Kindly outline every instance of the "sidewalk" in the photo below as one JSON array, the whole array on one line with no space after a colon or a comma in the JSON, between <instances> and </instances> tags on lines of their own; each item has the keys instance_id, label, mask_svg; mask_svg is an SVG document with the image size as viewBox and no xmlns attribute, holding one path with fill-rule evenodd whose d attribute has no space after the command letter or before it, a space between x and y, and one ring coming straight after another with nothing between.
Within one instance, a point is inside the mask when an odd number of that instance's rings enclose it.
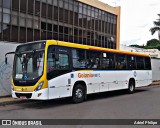
<instances>
[{"instance_id":1,"label":"sidewalk","mask_svg":"<svg viewBox=\"0 0 160 128\"><path fill-rule=\"evenodd\" d=\"M10 96L6 96L4 97L0 97L0 106L3 106L11 104L22 103L30 102L33 100L30 100L26 99L28 100L18 99L14 99ZM159 85L160 87L160 81L153 81L153 83L149 86L158 86Z\"/></svg>"},{"instance_id":2,"label":"sidewalk","mask_svg":"<svg viewBox=\"0 0 160 128\"><path fill-rule=\"evenodd\" d=\"M4 106L10 104L21 103L28 102L28 100L16 99L15 99L10 96L6 96L4 97L0 97L0 106Z\"/></svg>"}]
</instances>

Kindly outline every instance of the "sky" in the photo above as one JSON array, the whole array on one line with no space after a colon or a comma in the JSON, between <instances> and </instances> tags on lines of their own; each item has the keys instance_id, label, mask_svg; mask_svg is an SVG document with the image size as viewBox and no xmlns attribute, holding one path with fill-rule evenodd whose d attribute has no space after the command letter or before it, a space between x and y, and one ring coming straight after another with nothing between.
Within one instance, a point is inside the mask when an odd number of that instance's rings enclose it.
<instances>
[{"instance_id":1,"label":"sky","mask_svg":"<svg viewBox=\"0 0 160 128\"><path fill-rule=\"evenodd\" d=\"M98 0L113 6L121 6L121 29L120 40L120 44L130 45L133 44L144 45L146 44L148 40L155 39L153 38L158 39L158 32L157 32L153 35L152 36L150 31L149 31L151 27L154 27L153 21L155 21L159 18L157 14L160 14L160 0Z\"/></svg>"}]
</instances>

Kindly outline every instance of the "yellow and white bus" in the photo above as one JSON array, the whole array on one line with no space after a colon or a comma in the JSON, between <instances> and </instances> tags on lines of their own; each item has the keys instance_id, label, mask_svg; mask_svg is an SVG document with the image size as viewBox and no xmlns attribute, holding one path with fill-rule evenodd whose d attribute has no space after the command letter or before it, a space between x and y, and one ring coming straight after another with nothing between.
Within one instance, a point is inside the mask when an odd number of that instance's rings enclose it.
<instances>
[{"instance_id":1,"label":"yellow and white bus","mask_svg":"<svg viewBox=\"0 0 160 128\"><path fill-rule=\"evenodd\" d=\"M68 97L72 97L73 102L79 103L85 100L88 94L110 91L117 90L126 89L129 93L133 93L137 87L147 86L151 84L152 80L152 76L151 63L149 55L130 52L97 47L84 45L65 42L58 41L54 40L47 40L45 41L40 41L23 44L18 46L15 52L15 57L13 66L12 85L12 97L15 98L29 99L44 100L61 98ZM11 53L7 53L6 56L9 54Z\"/></svg>"}]
</instances>

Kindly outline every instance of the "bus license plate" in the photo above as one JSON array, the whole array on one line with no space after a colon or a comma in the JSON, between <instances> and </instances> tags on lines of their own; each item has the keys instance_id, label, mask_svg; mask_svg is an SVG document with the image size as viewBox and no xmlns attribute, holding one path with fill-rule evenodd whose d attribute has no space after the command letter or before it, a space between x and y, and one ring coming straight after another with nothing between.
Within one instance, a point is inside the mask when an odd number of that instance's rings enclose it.
<instances>
[{"instance_id":1,"label":"bus license plate","mask_svg":"<svg viewBox=\"0 0 160 128\"><path fill-rule=\"evenodd\" d=\"M27 99L26 96L20 96L20 99Z\"/></svg>"}]
</instances>

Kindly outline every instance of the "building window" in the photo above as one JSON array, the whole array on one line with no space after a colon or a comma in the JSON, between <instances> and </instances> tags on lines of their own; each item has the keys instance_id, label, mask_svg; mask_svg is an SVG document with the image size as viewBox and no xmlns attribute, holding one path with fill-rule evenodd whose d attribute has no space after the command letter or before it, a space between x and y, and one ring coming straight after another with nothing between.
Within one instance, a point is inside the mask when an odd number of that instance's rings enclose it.
<instances>
[{"instance_id":1,"label":"building window","mask_svg":"<svg viewBox=\"0 0 160 128\"><path fill-rule=\"evenodd\" d=\"M52 19L53 11L52 10L52 6L50 5L48 5L48 18L51 19Z\"/></svg>"},{"instance_id":2,"label":"building window","mask_svg":"<svg viewBox=\"0 0 160 128\"><path fill-rule=\"evenodd\" d=\"M34 0L28 0L28 12L29 14L33 14L33 10Z\"/></svg>"},{"instance_id":3,"label":"building window","mask_svg":"<svg viewBox=\"0 0 160 128\"><path fill-rule=\"evenodd\" d=\"M20 42L26 42L26 28L22 27L20 29Z\"/></svg>"},{"instance_id":4,"label":"building window","mask_svg":"<svg viewBox=\"0 0 160 128\"><path fill-rule=\"evenodd\" d=\"M10 40L10 25L6 24L2 24L3 38L3 40L8 41Z\"/></svg>"},{"instance_id":5,"label":"building window","mask_svg":"<svg viewBox=\"0 0 160 128\"><path fill-rule=\"evenodd\" d=\"M35 1L35 14L36 16L40 16L40 1Z\"/></svg>"},{"instance_id":6,"label":"building window","mask_svg":"<svg viewBox=\"0 0 160 128\"><path fill-rule=\"evenodd\" d=\"M52 24L48 23L47 28L48 31L52 32Z\"/></svg>"},{"instance_id":7,"label":"building window","mask_svg":"<svg viewBox=\"0 0 160 128\"><path fill-rule=\"evenodd\" d=\"M12 27L11 31L12 29L11 34L11 41L14 42L18 42L18 27L16 26L12 26Z\"/></svg>"},{"instance_id":8,"label":"building window","mask_svg":"<svg viewBox=\"0 0 160 128\"><path fill-rule=\"evenodd\" d=\"M41 16L45 18L46 16L46 12L47 8L46 3L42 3L42 5Z\"/></svg>"},{"instance_id":9,"label":"building window","mask_svg":"<svg viewBox=\"0 0 160 128\"><path fill-rule=\"evenodd\" d=\"M3 23L5 23L9 24L10 22L10 14L3 13Z\"/></svg>"},{"instance_id":10,"label":"building window","mask_svg":"<svg viewBox=\"0 0 160 128\"><path fill-rule=\"evenodd\" d=\"M19 11L19 0L12 0L12 9L16 11Z\"/></svg>"},{"instance_id":11,"label":"building window","mask_svg":"<svg viewBox=\"0 0 160 128\"><path fill-rule=\"evenodd\" d=\"M33 37L33 29L29 28L27 30L27 42L30 42L34 40Z\"/></svg>"},{"instance_id":12,"label":"building window","mask_svg":"<svg viewBox=\"0 0 160 128\"><path fill-rule=\"evenodd\" d=\"M63 22L63 8L59 8L59 21L62 22Z\"/></svg>"},{"instance_id":13,"label":"building window","mask_svg":"<svg viewBox=\"0 0 160 128\"><path fill-rule=\"evenodd\" d=\"M73 42L83 44L98 46L104 47L115 48L117 44L109 39L113 36L116 40L116 33L117 19L116 15L103 11L99 9L83 3L73 0L41 0L43 1L37 0L0 0L0 5L8 9L5 9L4 14L0 13L0 21L8 26L13 26L13 31L17 31L17 33L23 33L22 35L27 36L28 40L24 36L22 37L15 35L16 36L10 39L16 41L24 42L29 41L43 39L53 39ZM11 34L12 28L9 28L10 34ZM4 35L2 31L1 38ZM27 31L23 32L25 28ZM1 29L4 27L2 25ZM13 35L8 35L11 37ZM9 11L12 10L12 13ZM14 28L17 26L17 29ZM17 37L17 39L14 38Z\"/></svg>"},{"instance_id":14,"label":"building window","mask_svg":"<svg viewBox=\"0 0 160 128\"><path fill-rule=\"evenodd\" d=\"M0 7L2 7L2 0L0 0Z\"/></svg>"},{"instance_id":15,"label":"building window","mask_svg":"<svg viewBox=\"0 0 160 128\"><path fill-rule=\"evenodd\" d=\"M57 1L59 2L59 7L62 8L63 8L63 1L61 0Z\"/></svg>"},{"instance_id":16,"label":"building window","mask_svg":"<svg viewBox=\"0 0 160 128\"><path fill-rule=\"evenodd\" d=\"M58 7L54 6L54 20L58 21Z\"/></svg>"},{"instance_id":17,"label":"building window","mask_svg":"<svg viewBox=\"0 0 160 128\"><path fill-rule=\"evenodd\" d=\"M27 0L20 0L20 11L25 13L26 11Z\"/></svg>"},{"instance_id":18,"label":"building window","mask_svg":"<svg viewBox=\"0 0 160 128\"><path fill-rule=\"evenodd\" d=\"M9 0L3 0L3 7L9 9L10 9L11 3L11 1Z\"/></svg>"},{"instance_id":19,"label":"building window","mask_svg":"<svg viewBox=\"0 0 160 128\"><path fill-rule=\"evenodd\" d=\"M47 28L46 23L47 22L41 22L41 28L42 30L46 30L46 26Z\"/></svg>"}]
</instances>

